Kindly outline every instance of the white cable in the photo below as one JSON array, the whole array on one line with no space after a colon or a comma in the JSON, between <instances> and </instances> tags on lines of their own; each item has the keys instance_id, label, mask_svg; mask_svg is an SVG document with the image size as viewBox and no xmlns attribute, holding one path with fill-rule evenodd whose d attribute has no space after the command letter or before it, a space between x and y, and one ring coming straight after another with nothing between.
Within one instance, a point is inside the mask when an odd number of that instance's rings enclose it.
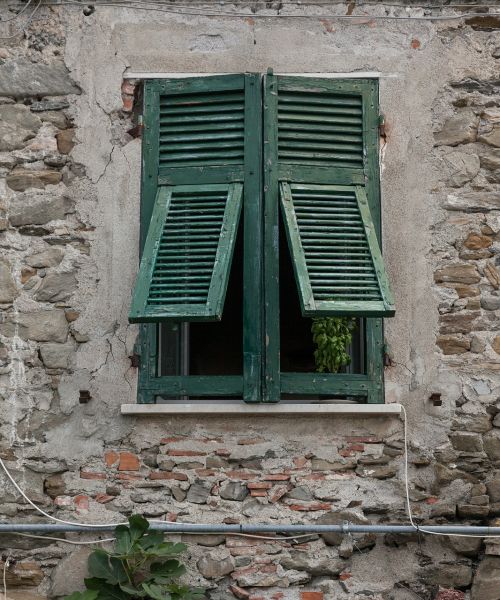
<instances>
[{"instance_id":1,"label":"white cable","mask_svg":"<svg viewBox=\"0 0 500 600\"><path fill-rule=\"evenodd\" d=\"M7 592L6 575L7 569L10 563L10 557L7 557L4 564L3 571L3 592L4 600L8 600L7 597Z\"/></svg>"},{"instance_id":2,"label":"white cable","mask_svg":"<svg viewBox=\"0 0 500 600\"><path fill-rule=\"evenodd\" d=\"M12 21L18 19L26 10L29 6L33 0L28 0L26 4L22 7L20 11L13 16L12 17L3 19L4 18L0 18L0 24Z\"/></svg>"},{"instance_id":3,"label":"white cable","mask_svg":"<svg viewBox=\"0 0 500 600\"><path fill-rule=\"evenodd\" d=\"M221 11L217 11L207 12L207 10L200 7L189 8L188 11L171 8L144 6L138 5L135 1L130 2L122 1L122 3L108 2L95 2L91 4L94 6L104 6L116 8L124 8L149 11L161 12L169 14L177 14L183 16L201 16L212 17L210 16L233 18L268 18L288 19L292 18L307 19L337 19L348 20L352 19L391 20L428 21L453 20L462 20L469 17L486 16L491 17L500 16L500 13L464 13L460 15L438 16L413 16L364 15L328 14L285 14L279 13L273 14L225 12ZM83 7L82 3L75 1L59 1L55 2L46 0L43 4L45 6L74 6Z\"/></svg>"},{"instance_id":4,"label":"white cable","mask_svg":"<svg viewBox=\"0 0 500 600\"><path fill-rule=\"evenodd\" d=\"M404 431L404 472L406 503L409 521L411 525L416 531L433 535L479 538L500 538L500 535L487 534L481 535L438 532L427 530L414 522L410 499L408 468L408 441L407 437L408 425L406 409L400 404L403 415ZM115 527L119 525L127 525L127 522L99 524L91 524L64 520L49 514L34 503L26 494L17 483L10 473L1 457L0 460L0 465L15 488L28 503L37 511L50 520L64 524L74 526L88 527L89 529L103 527L101 526ZM302 534L294 536L279 537L263 536L256 534L247 534L235 532L228 532L227 535L234 535L244 537L252 537L258 539L283 540L309 537L310 534ZM172 523L171 521L161 520L150 520L151 523ZM189 533L194 534L197 532L188 531L175 533ZM79 542L82 543L99 543L101 540L94 542ZM57 538L61 541L68 541L61 538ZM217 532L211 535L219 535ZM29 534L18 534L27 536ZM110 541L111 539L103 541Z\"/></svg>"},{"instance_id":5,"label":"white cable","mask_svg":"<svg viewBox=\"0 0 500 600\"><path fill-rule=\"evenodd\" d=\"M409 485L408 468L408 447L407 432L408 428L406 408L400 404L403 413L404 429L404 472L405 486L407 510L410 523L415 529L418 532L434 535L477 538L500 538L500 535L486 534L483 535L473 534L452 533L438 532L427 530L414 522L410 499Z\"/></svg>"}]
</instances>

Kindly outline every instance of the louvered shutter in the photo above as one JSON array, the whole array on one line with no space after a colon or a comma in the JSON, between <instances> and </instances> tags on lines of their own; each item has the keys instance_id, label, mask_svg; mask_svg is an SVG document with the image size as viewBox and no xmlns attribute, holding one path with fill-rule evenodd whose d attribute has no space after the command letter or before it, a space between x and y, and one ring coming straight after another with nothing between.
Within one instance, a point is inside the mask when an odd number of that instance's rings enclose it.
<instances>
[{"instance_id":1,"label":"louvered shutter","mask_svg":"<svg viewBox=\"0 0 500 600\"><path fill-rule=\"evenodd\" d=\"M245 133L245 76L218 76L149 82L152 87L150 113L155 116L155 130L151 143L155 169L149 164L143 166L143 177L153 178L155 199L129 316L131 322L161 321L170 319L185 320L216 320L221 319L241 209L243 193Z\"/></svg>"},{"instance_id":2,"label":"louvered shutter","mask_svg":"<svg viewBox=\"0 0 500 600\"><path fill-rule=\"evenodd\" d=\"M279 76L276 80L277 97L269 102L275 106L277 129L275 138L280 202L303 313L308 316L345 315L374 317L394 315L394 306L381 254L376 228L370 210L367 193L374 193L369 179L378 177L367 158L369 145L376 143L376 115L371 114L369 83Z\"/></svg>"}]
</instances>

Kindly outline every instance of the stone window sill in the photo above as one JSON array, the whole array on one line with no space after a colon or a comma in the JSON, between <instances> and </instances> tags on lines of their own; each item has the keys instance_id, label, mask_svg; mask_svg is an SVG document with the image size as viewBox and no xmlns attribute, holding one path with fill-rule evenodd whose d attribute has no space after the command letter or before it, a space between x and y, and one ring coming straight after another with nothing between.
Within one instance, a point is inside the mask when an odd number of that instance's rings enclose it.
<instances>
[{"instance_id":1,"label":"stone window sill","mask_svg":"<svg viewBox=\"0 0 500 600\"><path fill-rule=\"evenodd\" d=\"M121 409L122 415L141 416L155 416L164 415L168 416L183 415L261 415L265 416L278 415L341 415L364 416L399 416L401 412L401 405L396 403L390 404L352 404L300 403L246 404L242 402L230 401L225 402L205 400L195 403L147 404L122 404Z\"/></svg>"}]
</instances>

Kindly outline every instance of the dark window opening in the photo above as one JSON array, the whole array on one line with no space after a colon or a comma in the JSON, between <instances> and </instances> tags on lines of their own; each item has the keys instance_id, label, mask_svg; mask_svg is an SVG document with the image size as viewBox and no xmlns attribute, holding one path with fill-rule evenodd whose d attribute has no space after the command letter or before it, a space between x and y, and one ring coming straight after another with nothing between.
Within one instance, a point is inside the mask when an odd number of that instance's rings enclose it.
<instances>
[{"instance_id":1,"label":"dark window opening","mask_svg":"<svg viewBox=\"0 0 500 600\"><path fill-rule=\"evenodd\" d=\"M282 219L280 219L280 356L281 372L310 373L317 372L314 356L315 347L311 330L312 319L302 315L293 266ZM365 373L365 319L356 319L356 327L353 331L352 342L348 350L352 362L340 371L344 373L360 374Z\"/></svg>"},{"instance_id":2,"label":"dark window opening","mask_svg":"<svg viewBox=\"0 0 500 600\"><path fill-rule=\"evenodd\" d=\"M240 221L233 258L222 320L215 322L163 322L158 327L158 376L179 375L207 376L212 375L241 375L243 362L243 316L242 312L243 298L243 223Z\"/></svg>"}]
</instances>

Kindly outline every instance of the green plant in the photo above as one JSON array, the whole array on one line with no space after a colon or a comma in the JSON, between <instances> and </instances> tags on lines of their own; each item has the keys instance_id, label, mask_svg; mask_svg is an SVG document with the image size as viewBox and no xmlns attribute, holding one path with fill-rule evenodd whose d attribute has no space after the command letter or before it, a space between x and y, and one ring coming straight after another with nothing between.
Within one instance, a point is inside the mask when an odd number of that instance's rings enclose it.
<instances>
[{"instance_id":1,"label":"green plant","mask_svg":"<svg viewBox=\"0 0 500 600\"><path fill-rule=\"evenodd\" d=\"M98 548L90 554L88 561L89 578L85 579L86 592L74 592L64 600L194 600L203 598L204 590L179 584L177 580L187 569L174 557L186 550L186 545L179 543L165 542L163 533L149 530L149 522L140 515L133 515L128 519L129 525L121 525L115 528L115 540L113 552Z\"/></svg>"},{"instance_id":2,"label":"green plant","mask_svg":"<svg viewBox=\"0 0 500 600\"><path fill-rule=\"evenodd\" d=\"M321 317L313 319L311 329L313 336L313 341L316 346L314 353L317 372L327 372L336 373L344 366L350 364L351 358L347 351L347 347L352 343L352 333L356 327L356 322L354 318L350 317Z\"/></svg>"}]
</instances>

